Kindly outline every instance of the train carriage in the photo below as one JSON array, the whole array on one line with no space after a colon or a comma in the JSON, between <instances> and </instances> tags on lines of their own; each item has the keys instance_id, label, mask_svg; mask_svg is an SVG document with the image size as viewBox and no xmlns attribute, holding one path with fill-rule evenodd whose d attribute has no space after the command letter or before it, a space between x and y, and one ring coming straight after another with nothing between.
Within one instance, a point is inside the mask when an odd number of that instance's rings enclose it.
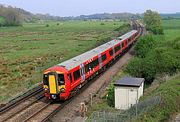
<instances>
[{"instance_id":1,"label":"train carriage","mask_svg":"<svg viewBox=\"0 0 180 122\"><path fill-rule=\"evenodd\" d=\"M137 33L138 33L137 30L133 30L119 37L93 49L73 58L63 62L44 71L43 76L43 81L44 93L47 98L52 99L66 100L67 99L71 96L75 94L87 81L93 77L103 69L104 69L107 64L114 61L114 59L124 52L135 41Z\"/></svg>"}]
</instances>

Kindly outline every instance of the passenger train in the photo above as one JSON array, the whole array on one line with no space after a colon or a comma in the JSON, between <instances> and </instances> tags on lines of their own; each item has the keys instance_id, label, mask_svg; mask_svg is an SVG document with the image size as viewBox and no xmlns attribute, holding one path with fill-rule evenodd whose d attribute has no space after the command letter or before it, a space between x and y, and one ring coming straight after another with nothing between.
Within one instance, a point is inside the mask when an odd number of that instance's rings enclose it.
<instances>
[{"instance_id":1,"label":"passenger train","mask_svg":"<svg viewBox=\"0 0 180 122\"><path fill-rule=\"evenodd\" d=\"M138 37L139 33L137 30L133 30L104 44L84 53L73 58L68 60L49 68L43 72L43 82L44 94L48 99L59 100L66 100L77 93L82 86L84 85L99 73L103 70L110 64L118 57L124 53L135 41Z\"/></svg>"}]
</instances>

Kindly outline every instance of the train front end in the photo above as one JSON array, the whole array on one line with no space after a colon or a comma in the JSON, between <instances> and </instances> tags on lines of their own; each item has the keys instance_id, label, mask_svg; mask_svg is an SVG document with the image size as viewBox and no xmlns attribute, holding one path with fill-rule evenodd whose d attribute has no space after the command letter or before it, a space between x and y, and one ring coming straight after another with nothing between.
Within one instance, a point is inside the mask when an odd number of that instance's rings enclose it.
<instances>
[{"instance_id":1,"label":"train front end","mask_svg":"<svg viewBox=\"0 0 180 122\"><path fill-rule=\"evenodd\" d=\"M69 94L69 87L67 86L71 86L69 84L69 82L67 77L68 71L62 67L57 66L53 66L55 67L52 67L44 71L43 76L43 85L45 98L46 96L48 99L57 100L66 100L68 98Z\"/></svg>"}]
</instances>

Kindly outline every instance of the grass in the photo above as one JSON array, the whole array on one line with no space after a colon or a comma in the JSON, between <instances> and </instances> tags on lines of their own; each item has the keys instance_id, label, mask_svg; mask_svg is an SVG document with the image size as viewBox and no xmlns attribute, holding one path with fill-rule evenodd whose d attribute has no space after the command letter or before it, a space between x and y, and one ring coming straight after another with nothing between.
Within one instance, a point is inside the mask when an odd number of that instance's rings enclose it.
<instances>
[{"instance_id":1,"label":"grass","mask_svg":"<svg viewBox=\"0 0 180 122\"><path fill-rule=\"evenodd\" d=\"M100 21L76 21L44 22L42 21L38 23L26 23L22 26L16 27L1 27L0 30L0 103L7 100L12 97L27 89L33 85L41 81L41 74L43 70L49 67L57 64L63 61L80 54L95 47L100 44L104 43L110 37L114 37L119 32L113 31L125 22L104 22L103 26ZM47 27L46 25L50 25Z\"/></svg>"},{"instance_id":2,"label":"grass","mask_svg":"<svg viewBox=\"0 0 180 122\"><path fill-rule=\"evenodd\" d=\"M173 19L171 20L164 20L162 21L164 29L165 36L166 40L172 40L180 36L179 34L180 32L180 19Z\"/></svg>"},{"instance_id":3,"label":"grass","mask_svg":"<svg viewBox=\"0 0 180 122\"><path fill-rule=\"evenodd\" d=\"M161 82L160 87L155 90L151 92L143 98L141 99L146 99L150 97L157 96L161 95L161 101L160 105L153 106L152 108L151 108L146 112L141 115L136 121L139 122L145 122L143 121L150 122L167 121L177 112L180 112L180 74L178 74L174 76L169 80L165 81L158 81ZM157 80L156 82L158 82Z\"/></svg>"}]
</instances>

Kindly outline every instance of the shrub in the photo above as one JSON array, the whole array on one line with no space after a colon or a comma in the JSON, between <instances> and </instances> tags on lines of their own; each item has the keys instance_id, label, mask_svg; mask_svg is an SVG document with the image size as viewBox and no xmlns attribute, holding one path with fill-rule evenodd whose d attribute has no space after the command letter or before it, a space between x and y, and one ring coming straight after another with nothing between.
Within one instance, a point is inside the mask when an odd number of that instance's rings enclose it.
<instances>
[{"instance_id":1,"label":"shrub","mask_svg":"<svg viewBox=\"0 0 180 122\"><path fill-rule=\"evenodd\" d=\"M167 41L165 42L161 41L157 41L155 46L154 44L154 41L152 41L151 37L146 36L146 37L141 38L135 47L137 57L136 57L132 60L129 63L125 68L124 71L128 73L133 76L137 77L141 77L145 78L146 82L152 83L155 78L157 74L167 74L171 75L179 71L180 71L180 63L179 46L174 46L177 45L178 45L180 41L177 40L179 40L178 38L173 41Z\"/></svg>"},{"instance_id":2,"label":"shrub","mask_svg":"<svg viewBox=\"0 0 180 122\"><path fill-rule=\"evenodd\" d=\"M157 35L158 34L162 35L163 33L164 35L163 28L162 26L152 26L147 30L151 30L149 31L153 32L153 34Z\"/></svg>"},{"instance_id":3,"label":"shrub","mask_svg":"<svg viewBox=\"0 0 180 122\"><path fill-rule=\"evenodd\" d=\"M132 76L136 77L140 77L145 78L146 82L150 83L155 79L156 71L154 64L154 61L149 59L143 58L139 58L137 57L135 58L129 62L129 64L125 67L124 71L127 73L128 73Z\"/></svg>"},{"instance_id":4,"label":"shrub","mask_svg":"<svg viewBox=\"0 0 180 122\"><path fill-rule=\"evenodd\" d=\"M111 83L108 87L108 93L107 98L107 102L109 106L114 107L115 105L114 101L115 101L114 89L114 85L112 84Z\"/></svg>"},{"instance_id":5,"label":"shrub","mask_svg":"<svg viewBox=\"0 0 180 122\"><path fill-rule=\"evenodd\" d=\"M180 37L177 37L174 41L172 46L174 47L172 48L179 50L180 48Z\"/></svg>"},{"instance_id":6,"label":"shrub","mask_svg":"<svg viewBox=\"0 0 180 122\"><path fill-rule=\"evenodd\" d=\"M103 23L99 24L102 25L106 25Z\"/></svg>"},{"instance_id":7,"label":"shrub","mask_svg":"<svg viewBox=\"0 0 180 122\"><path fill-rule=\"evenodd\" d=\"M0 16L0 27L5 25L5 19L4 18Z\"/></svg>"},{"instance_id":8,"label":"shrub","mask_svg":"<svg viewBox=\"0 0 180 122\"><path fill-rule=\"evenodd\" d=\"M130 28L130 24L124 24L122 25L114 30L114 31L118 31L127 30Z\"/></svg>"},{"instance_id":9,"label":"shrub","mask_svg":"<svg viewBox=\"0 0 180 122\"><path fill-rule=\"evenodd\" d=\"M143 58L144 58L147 53L154 47L155 41L152 36L153 35L148 35L141 37L138 41L134 49L135 49L136 53L137 56Z\"/></svg>"},{"instance_id":10,"label":"shrub","mask_svg":"<svg viewBox=\"0 0 180 122\"><path fill-rule=\"evenodd\" d=\"M46 27L49 27L49 24L46 24Z\"/></svg>"}]
</instances>

